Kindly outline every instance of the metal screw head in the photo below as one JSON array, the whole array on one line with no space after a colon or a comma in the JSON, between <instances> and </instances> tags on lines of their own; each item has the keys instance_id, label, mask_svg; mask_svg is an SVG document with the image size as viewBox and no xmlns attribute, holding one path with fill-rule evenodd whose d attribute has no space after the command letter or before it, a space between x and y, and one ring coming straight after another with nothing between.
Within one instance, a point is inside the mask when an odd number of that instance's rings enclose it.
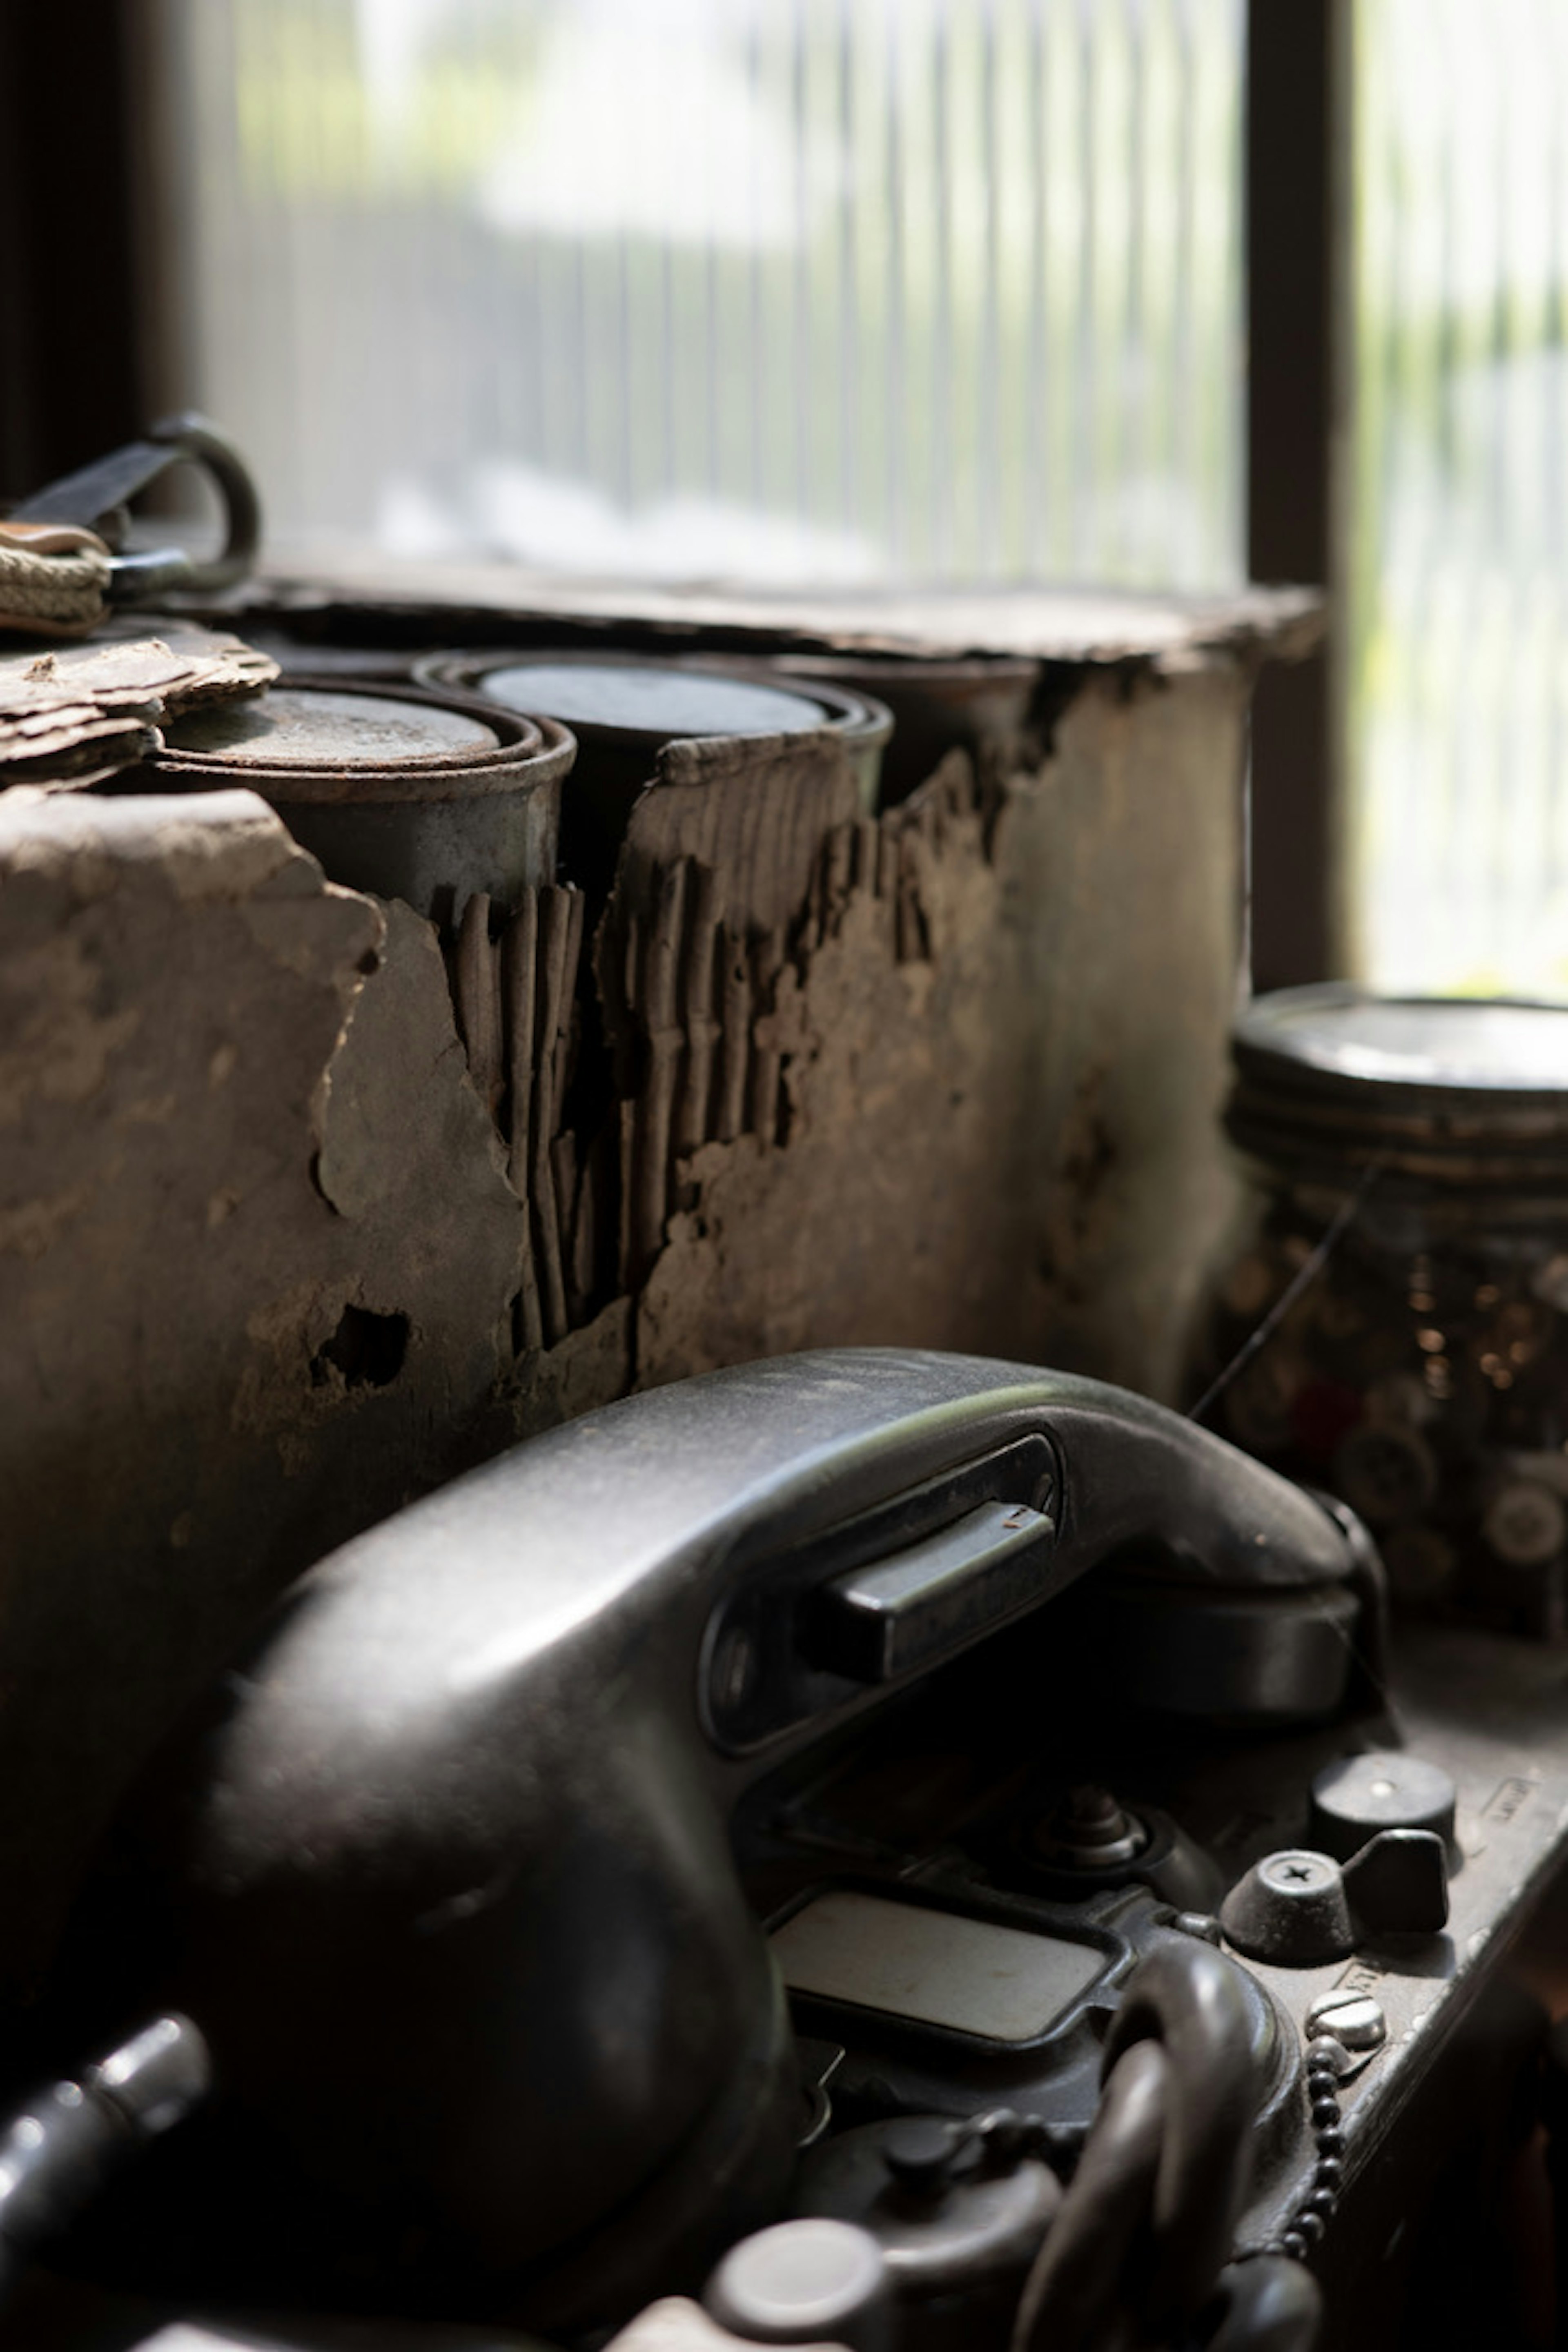
<instances>
[{"instance_id":1,"label":"metal screw head","mask_svg":"<svg viewBox=\"0 0 1568 2352\"><path fill-rule=\"evenodd\" d=\"M1365 2052L1380 2047L1387 2037L1386 2018L1378 2001L1367 1995L1342 1989L1319 1996L1309 2008L1307 2022L1308 2037L1331 2036L1348 2052Z\"/></svg>"},{"instance_id":2,"label":"metal screw head","mask_svg":"<svg viewBox=\"0 0 1568 2352\"><path fill-rule=\"evenodd\" d=\"M1304 1849L1286 1849L1268 1855L1258 1864L1258 1876L1272 1894L1296 1899L1321 1895L1334 1883L1338 1875L1337 1864L1328 1856Z\"/></svg>"}]
</instances>

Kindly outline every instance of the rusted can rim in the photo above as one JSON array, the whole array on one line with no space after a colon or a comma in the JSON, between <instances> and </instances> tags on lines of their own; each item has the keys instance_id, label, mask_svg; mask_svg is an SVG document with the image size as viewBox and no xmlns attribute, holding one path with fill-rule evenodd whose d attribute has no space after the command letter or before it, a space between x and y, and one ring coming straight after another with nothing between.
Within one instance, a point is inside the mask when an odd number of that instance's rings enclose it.
<instances>
[{"instance_id":1,"label":"rusted can rim","mask_svg":"<svg viewBox=\"0 0 1568 2352\"><path fill-rule=\"evenodd\" d=\"M249 786L276 805L403 805L448 803L531 792L566 774L577 756L577 740L560 720L510 710L471 695L381 679L361 680L331 672L289 671L281 676L268 694L301 692L422 707L469 719L490 735L490 742L447 751L415 753L384 765L254 756L237 758L220 747L210 751L169 744L146 763L159 776L215 789L221 785ZM266 704L265 695L247 705L250 714Z\"/></svg>"},{"instance_id":2,"label":"rusted can rim","mask_svg":"<svg viewBox=\"0 0 1568 2352\"><path fill-rule=\"evenodd\" d=\"M501 672L534 667L672 671L724 683L742 682L792 697L823 714L819 727L670 735L658 730L578 719L572 722L582 739L644 752L662 768L732 764L738 745L751 757L763 758L802 748L822 734L854 753L880 750L893 731L893 713L875 698L826 679L795 677L770 661L724 655L650 655L605 648L529 646L522 648L474 648L425 656L413 665L413 676L423 686L481 698L487 709L513 709L494 699L485 682Z\"/></svg>"},{"instance_id":3,"label":"rusted can rim","mask_svg":"<svg viewBox=\"0 0 1568 2352\"><path fill-rule=\"evenodd\" d=\"M825 676L807 678L794 674L775 656L760 662L749 656L722 655L679 657L674 666L696 671L710 670L715 676L746 677L757 683L796 691L809 684L809 693L803 698L820 705L826 715L827 730L854 750L881 750L893 733L895 722L893 711L874 695Z\"/></svg>"},{"instance_id":4,"label":"rusted can rim","mask_svg":"<svg viewBox=\"0 0 1568 2352\"><path fill-rule=\"evenodd\" d=\"M784 676L823 686L844 680L875 688L908 687L958 705L1010 688L1027 695L1038 685L1043 659L1020 655L928 657L917 654L807 653L792 652L775 656L777 670Z\"/></svg>"}]
</instances>

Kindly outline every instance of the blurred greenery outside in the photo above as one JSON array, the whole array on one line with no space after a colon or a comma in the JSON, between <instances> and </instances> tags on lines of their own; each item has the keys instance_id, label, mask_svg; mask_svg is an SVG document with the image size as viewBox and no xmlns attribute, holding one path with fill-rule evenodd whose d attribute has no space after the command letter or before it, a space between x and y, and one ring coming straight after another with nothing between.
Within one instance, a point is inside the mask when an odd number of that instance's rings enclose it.
<instances>
[{"instance_id":1,"label":"blurred greenery outside","mask_svg":"<svg viewBox=\"0 0 1568 2352\"><path fill-rule=\"evenodd\" d=\"M1357 31L1355 488L1352 544L1351 881L1363 969L1379 984L1461 992L1568 996L1568 183L1562 130L1568 118L1568 10L1545 0L1360 0Z\"/></svg>"}]
</instances>

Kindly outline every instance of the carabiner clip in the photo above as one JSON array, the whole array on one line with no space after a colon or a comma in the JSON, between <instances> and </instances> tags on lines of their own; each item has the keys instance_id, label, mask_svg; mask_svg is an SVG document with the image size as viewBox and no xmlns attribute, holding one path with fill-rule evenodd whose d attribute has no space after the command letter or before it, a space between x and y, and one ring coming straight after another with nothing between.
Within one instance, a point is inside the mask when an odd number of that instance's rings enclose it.
<instances>
[{"instance_id":1,"label":"carabiner clip","mask_svg":"<svg viewBox=\"0 0 1568 2352\"><path fill-rule=\"evenodd\" d=\"M254 564L261 536L261 508L254 481L235 446L209 419L186 412L153 425L145 438L125 446L37 491L13 509L9 520L17 523L77 527L93 531L110 551L109 604L113 606L143 604L169 590L212 592L230 587L247 575ZM136 553L122 552L129 501L175 465L186 461L201 467L216 486L225 511L225 544L216 558L200 562L183 548L170 547Z\"/></svg>"}]
</instances>

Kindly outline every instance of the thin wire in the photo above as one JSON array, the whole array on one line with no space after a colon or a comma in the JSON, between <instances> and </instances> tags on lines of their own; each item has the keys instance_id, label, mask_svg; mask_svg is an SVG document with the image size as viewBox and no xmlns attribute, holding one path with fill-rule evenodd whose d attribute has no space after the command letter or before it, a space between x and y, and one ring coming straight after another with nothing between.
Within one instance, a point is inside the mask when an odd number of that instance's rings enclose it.
<instances>
[{"instance_id":1,"label":"thin wire","mask_svg":"<svg viewBox=\"0 0 1568 2352\"><path fill-rule=\"evenodd\" d=\"M1324 1233L1289 1285L1241 1347L1187 1412L1185 1418L1201 1423L1210 1407L1264 1348L1298 1301L1322 1273L1384 1167L1386 1155L1380 1155L1368 1161L1352 1192L1342 1202Z\"/></svg>"}]
</instances>

